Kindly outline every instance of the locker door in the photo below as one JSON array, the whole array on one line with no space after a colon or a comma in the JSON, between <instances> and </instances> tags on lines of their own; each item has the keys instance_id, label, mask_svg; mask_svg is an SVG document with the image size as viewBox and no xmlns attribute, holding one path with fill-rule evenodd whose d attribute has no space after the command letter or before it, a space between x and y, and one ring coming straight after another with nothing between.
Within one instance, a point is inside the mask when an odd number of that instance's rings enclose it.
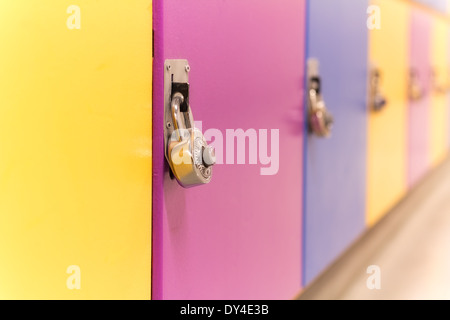
<instances>
[{"instance_id":1,"label":"locker door","mask_svg":"<svg viewBox=\"0 0 450 320\"><path fill-rule=\"evenodd\" d=\"M446 31L447 37L446 36L447 42L446 40L447 48L447 54L446 59L448 66L448 76L447 80L449 85L450 85L450 25L447 25L447 33ZM446 113L448 114L447 121L448 125L447 146L448 151L450 148L450 110ZM447 94L447 99L448 103L447 108L450 109L450 91L448 91Z\"/></svg>"},{"instance_id":2,"label":"locker door","mask_svg":"<svg viewBox=\"0 0 450 320\"><path fill-rule=\"evenodd\" d=\"M447 41L442 40L447 39L448 29L447 22L439 17L435 17L432 22L431 41L431 57L430 64L434 75L432 80L431 97L430 120L429 129L430 127L430 142L431 162L433 166L437 165L444 159L447 154L448 144L448 132L449 128L448 120L449 116L448 107L449 101L447 95L447 81L449 74L449 67L447 59L449 54Z\"/></svg>"},{"instance_id":3,"label":"locker door","mask_svg":"<svg viewBox=\"0 0 450 320\"><path fill-rule=\"evenodd\" d=\"M44 0L38 2L20 1L1 1L0 8L0 128L0 299L149 299L151 291L151 154L152 31L151 0L126 2L101 0L97 1L80 0L75 2Z\"/></svg>"},{"instance_id":4,"label":"locker door","mask_svg":"<svg viewBox=\"0 0 450 320\"><path fill-rule=\"evenodd\" d=\"M287 0L282 4L269 0L222 1L218 0L160 0L155 3L155 133L154 245L153 298L158 299L291 299L300 291L301 245L303 114L304 40L304 11L305 1ZM219 164L214 166L212 180L209 184L185 190L170 178L163 150L164 63L166 59L187 59L190 66L189 80L190 88L189 99L195 121L202 121L203 133L214 132L215 138L207 138L215 144ZM261 175L261 168L270 166L262 164L259 157L256 164L249 164L249 153L256 150L249 144L262 139L261 130L267 130L268 141L272 140L275 130L279 130L279 168L268 175ZM231 148L218 153L224 144L233 144L235 140L225 134L236 129L254 133L253 138L246 140L246 148ZM236 164L230 149L235 151L234 157L245 151L247 155L244 164ZM276 138L269 148L276 155Z\"/></svg>"},{"instance_id":5,"label":"locker door","mask_svg":"<svg viewBox=\"0 0 450 320\"><path fill-rule=\"evenodd\" d=\"M429 7L431 7L431 3L430 5L431 0L412 0L411 4L414 5L414 3L418 3L417 4Z\"/></svg>"},{"instance_id":6,"label":"locker door","mask_svg":"<svg viewBox=\"0 0 450 320\"><path fill-rule=\"evenodd\" d=\"M421 90L423 96L415 100L409 98L408 115L408 147L409 151L408 162L408 183L410 187L417 183L424 175L430 167L431 162L430 155L430 107L431 101L430 96L431 87L430 48L431 44L430 39L431 25L430 16L425 11L415 8L411 12L410 39L410 67L417 76L417 83Z\"/></svg>"},{"instance_id":7,"label":"locker door","mask_svg":"<svg viewBox=\"0 0 450 320\"><path fill-rule=\"evenodd\" d=\"M366 23L367 16L360 14L367 11L368 1L338 0L317 0L309 2L308 17L307 58L318 58L324 99L335 121L330 138L326 139L309 135L307 140L305 173L306 177L305 194L304 229L304 284L307 284L314 278L352 242L364 230L366 150L367 49L368 43Z\"/></svg>"},{"instance_id":8,"label":"locker door","mask_svg":"<svg viewBox=\"0 0 450 320\"><path fill-rule=\"evenodd\" d=\"M409 50L408 42L409 36L409 13L407 5L401 1L381 0L373 0L371 3L380 7L381 13L381 29L370 30L370 47L369 60L372 65L376 65L380 70L381 76L380 89L387 99L387 105L379 112L370 112L368 124L368 147L367 210L367 222L369 226L373 225L402 197L406 190L406 168L407 154L406 150L407 138L407 81Z\"/></svg>"}]
</instances>

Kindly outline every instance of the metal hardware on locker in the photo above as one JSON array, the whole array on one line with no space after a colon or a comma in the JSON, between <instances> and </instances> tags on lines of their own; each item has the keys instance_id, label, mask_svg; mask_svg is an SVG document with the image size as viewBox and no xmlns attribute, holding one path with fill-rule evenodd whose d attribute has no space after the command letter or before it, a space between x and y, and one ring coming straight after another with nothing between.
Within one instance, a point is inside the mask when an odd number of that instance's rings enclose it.
<instances>
[{"instance_id":1,"label":"metal hardware on locker","mask_svg":"<svg viewBox=\"0 0 450 320\"><path fill-rule=\"evenodd\" d=\"M450 2L447 0L413 0L416 2L422 4L439 12L444 14L450 12Z\"/></svg>"},{"instance_id":2,"label":"metal hardware on locker","mask_svg":"<svg viewBox=\"0 0 450 320\"><path fill-rule=\"evenodd\" d=\"M409 100L415 102L419 101L424 98L427 93L426 93L421 80L419 74L415 68L410 68L408 76L408 96Z\"/></svg>"},{"instance_id":3,"label":"metal hardware on locker","mask_svg":"<svg viewBox=\"0 0 450 320\"><path fill-rule=\"evenodd\" d=\"M382 93L380 88L380 84L382 80L382 74L380 70L376 66L372 66L369 77L369 109L375 112L379 112L385 107L388 102L384 95Z\"/></svg>"},{"instance_id":4,"label":"metal hardware on locker","mask_svg":"<svg viewBox=\"0 0 450 320\"><path fill-rule=\"evenodd\" d=\"M189 91L188 74L190 70L190 66L186 60L166 60L164 77L165 95L164 99L165 107L164 133L165 155L171 170L171 171L182 187L193 187L211 182L212 172L212 166L216 163L214 149L210 146L208 146L202 132L195 127L193 116L189 101Z\"/></svg>"}]
</instances>

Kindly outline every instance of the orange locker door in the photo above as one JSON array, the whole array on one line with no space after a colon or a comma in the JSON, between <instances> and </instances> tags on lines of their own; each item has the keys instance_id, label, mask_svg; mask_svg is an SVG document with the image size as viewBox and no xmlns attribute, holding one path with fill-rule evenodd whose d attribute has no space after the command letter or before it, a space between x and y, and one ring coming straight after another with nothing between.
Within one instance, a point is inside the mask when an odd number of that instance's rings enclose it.
<instances>
[{"instance_id":1,"label":"orange locker door","mask_svg":"<svg viewBox=\"0 0 450 320\"><path fill-rule=\"evenodd\" d=\"M0 126L0 299L149 299L151 291L151 190L152 140L151 136L152 90L152 0L130 1L87 0L69 1L42 0L38 1L14 0L0 3Z\"/></svg>"},{"instance_id":2,"label":"orange locker door","mask_svg":"<svg viewBox=\"0 0 450 320\"><path fill-rule=\"evenodd\" d=\"M369 61L373 68L378 68L380 75L380 90L388 100L385 107L378 111L370 111L368 123L368 141L367 214L366 219L369 226L374 224L406 193L406 168L407 156L406 147L407 139L406 135L407 131L407 84L406 80L408 67L409 10L406 2L389 0L373 0L371 4L379 6L382 16L380 29L371 30L369 37L370 48Z\"/></svg>"}]
</instances>

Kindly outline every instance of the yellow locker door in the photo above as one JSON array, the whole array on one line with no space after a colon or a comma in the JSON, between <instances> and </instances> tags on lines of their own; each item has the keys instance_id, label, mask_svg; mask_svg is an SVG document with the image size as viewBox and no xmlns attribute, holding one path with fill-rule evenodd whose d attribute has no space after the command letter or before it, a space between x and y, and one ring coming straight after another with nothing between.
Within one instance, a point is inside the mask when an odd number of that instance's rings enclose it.
<instances>
[{"instance_id":1,"label":"yellow locker door","mask_svg":"<svg viewBox=\"0 0 450 320\"><path fill-rule=\"evenodd\" d=\"M381 29L370 30L370 60L370 64L377 67L381 73L381 91L387 99L388 103L382 110L377 112L369 111L368 130L368 148L367 207L367 220L369 227L375 223L402 197L406 190L406 126L407 106L406 102L407 92L406 78L408 65L408 30L408 8L406 2L393 0L375 0L371 3L380 7L381 17Z\"/></svg>"},{"instance_id":2,"label":"yellow locker door","mask_svg":"<svg viewBox=\"0 0 450 320\"><path fill-rule=\"evenodd\" d=\"M152 33L152 0L114 1L15 0L0 2L0 176L0 299L149 299L151 291L151 195Z\"/></svg>"},{"instance_id":3,"label":"yellow locker door","mask_svg":"<svg viewBox=\"0 0 450 320\"><path fill-rule=\"evenodd\" d=\"M447 153L448 139L448 118L449 120L448 107L449 102L446 89L449 69L448 62L448 32L448 26L446 21L439 17L435 17L432 24L431 43L431 59L430 64L434 73L431 100L430 117L430 162L435 166L439 164L445 157Z\"/></svg>"}]
</instances>

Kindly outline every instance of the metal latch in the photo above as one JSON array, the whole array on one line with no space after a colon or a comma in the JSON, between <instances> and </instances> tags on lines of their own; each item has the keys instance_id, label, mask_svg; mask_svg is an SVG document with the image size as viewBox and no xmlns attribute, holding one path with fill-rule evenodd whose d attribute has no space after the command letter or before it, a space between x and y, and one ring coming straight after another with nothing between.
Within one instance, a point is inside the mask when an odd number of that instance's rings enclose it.
<instances>
[{"instance_id":1,"label":"metal latch","mask_svg":"<svg viewBox=\"0 0 450 320\"><path fill-rule=\"evenodd\" d=\"M194 121L189 101L189 87L188 76L190 71L190 67L187 60L177 60L165 60L164 88L165 92L164 104L165 112L165 156L167 161L174 176L182 187L187 188L204 184L209 183L212 176L212 167L216 161L214 148L207 145L206 141L201 131L195 128Z\"/></svg>"},{"instance_id":2,"label":"metal latch","mask_svg":"<svg viewBox=\"0 0 450 320\"><path fill-rule=\"evenodd\" d=\"M326 137L330 136L331 130L333 123L333 118L327 109L321 94L321 80L319 74L319 64L318 60L313 58L308 60L307 67L307 80L308 94L307 98L308 102L308 117L309 131L319 137Z\"/></svg>"}]
</instances>

